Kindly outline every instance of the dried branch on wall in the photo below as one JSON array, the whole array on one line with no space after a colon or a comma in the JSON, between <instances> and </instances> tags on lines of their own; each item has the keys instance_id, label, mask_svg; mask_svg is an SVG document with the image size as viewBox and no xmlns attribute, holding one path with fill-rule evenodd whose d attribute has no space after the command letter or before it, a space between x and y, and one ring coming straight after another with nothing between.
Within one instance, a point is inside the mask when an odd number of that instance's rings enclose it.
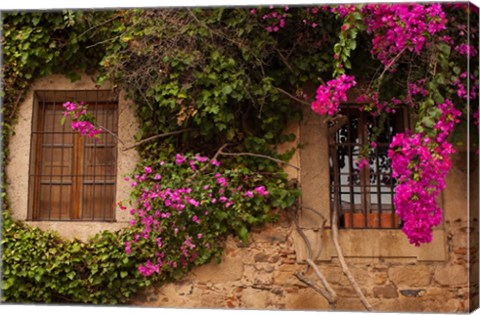
<instances>
[{"instance_id":1,"label":"dried branch on wall","mask_svg":"<svg viewBox=\"0 0 480 315\"><path fill-rule=\"evenodd\" d=\"M183 133L194 130L193 128L188 128L184 129L174 131L158 134L142 140L137 142L136 143L132 145L122 149L122 151L126 151L153 140L166 137Z\"/></svg>"},{"instance_id":2,"label":"dried branch on wall","mask_svg":"<svg viewBox=\"0 0 480 315\"><path fill-rule=\"evenodd\" d=\"M296 230L302 238L307 248L308 258L306 259L307 265L304 271L295 273L295 275L298 279L306 284L312 288L326 298L328 302L331 309L334 310L336 307L337 297L336 293L330 285L325 277L322 273L318 268L314 262L321 254L322 247L323 232L326 221L325 217L321 213L314 209L307 207L303 207L313 212L322 218L322 223L318 232L321 239L319 243L320 247L315 257L313 257L313 252L311 244L303 230L299 225L297 216L294 221L296 226ZM319 286L313 281L307 278L305 274L308 270L310 266L313 269L323 287Z\"/></svg>"},{"instance_id":3,"label":"dried branch on wall","mask_svg":"<svg viewBox=\"0 0 480 315\"><path fill-rule=\"evenodd\" d=\"M362 303L368 311L374 311L371 305L365 297L358 284L352 274L346 262L344 257L343 252L339 243L338 228L338 186L334 184L334 193L333 208L331 230L332 228L332 238L343 273L346 275L353 288L359 297ZM343 122L337 124L334 126L329 128L329 137L331 137L336 133L332 130L338 130L337 128L346 122L344 116L342 117L338 117L338 120ZM334 178L338 178L339 174L338 168L333 168L334 174ZM331 152L332 159L335 160L336 158L336 149Z\"/></svg>"}]
</instances>

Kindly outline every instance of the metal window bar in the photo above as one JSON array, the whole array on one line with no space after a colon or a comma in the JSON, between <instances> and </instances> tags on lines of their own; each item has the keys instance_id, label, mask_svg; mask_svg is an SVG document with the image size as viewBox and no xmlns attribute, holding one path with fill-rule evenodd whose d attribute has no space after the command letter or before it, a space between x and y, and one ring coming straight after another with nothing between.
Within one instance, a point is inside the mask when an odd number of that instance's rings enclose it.
<instances>
[{"instance_id":1,"label":"metal window bar","mask_svg":"<svg viewBox=\"0 0 480 315\"><path fill-rule=\"evenodd\" d=\"M31 133L32 137L29 174L30 179L29 198L29 210L28 219L33 220L64 221L78 220L83 221L97 220L102 221L115 221L114 211L105 208L114 203L116 180L117 143L110 135L102 134L104 138L98 146L105 150L110 147L114 153L110 163L100 161L101 157L97 156L97 143L93 142L93 173L90 181L85 178L86 141L74 141L79 135L67 126L56 126L63 115L63 109L62 104L66 101L73 101L78 102L83 99L88 103L94 103L94 114L103 111L105 117L111 116L112 123L106 123L111 132L117 133L117 126L118 112L117 107L118 101L111 91L105 90L95 91L35 91L34 96L34 108ZM92 200L92 214L90 218L83 215L84 206L82 189L85 184L102 190L98 200L100 204L96 205L95 190ZM71 149L70 162L70 174L66 174L66 151ZM83 154L79 157L81 168L75 161L75 155L79 145L83 147ZM73 185L78 178L80 192L74 200ZM64 199L70 196L70 209L65 209ZM80 211L78 217L73 213L74 205L78 206ZM97 174L97 159L99 159L99 167L103 168L102 174ZM113 166L113 175L109 178L108 165ZM47 126L47 114L52 121L53 125ZM45 155L50 157L50 166L46 164ZM65 190L72 192L64 196ZM72 143L66 143L66 136ZM113 189L113 193L108 193L108 189ZM48 168L50 172L43 172ZM51 139L49 144L47 139Z\"/></svg>"},{"instance_id":2,"label":"metal window bar","mask_svg":"<svg viewBox=\"0 0 480 315\"><path fill-rule=\"evenodd\" d=\"M333 208L335 190L338 194L339 221L342 228L373 228L388 229L400 227L399 221L395 214L393 205L394 185L391 168L387 158L388 141L395 133L404 130L402 117L395 116L386 122L385 130L381 136L366 168L359 172L355 164L360 147L365 143L373 123L367 120L367 114L359 110L358 105L342 107L342 114L347 115L349 119L329 140L331 191L331 203Z\"/></svg>"}]
</instances>

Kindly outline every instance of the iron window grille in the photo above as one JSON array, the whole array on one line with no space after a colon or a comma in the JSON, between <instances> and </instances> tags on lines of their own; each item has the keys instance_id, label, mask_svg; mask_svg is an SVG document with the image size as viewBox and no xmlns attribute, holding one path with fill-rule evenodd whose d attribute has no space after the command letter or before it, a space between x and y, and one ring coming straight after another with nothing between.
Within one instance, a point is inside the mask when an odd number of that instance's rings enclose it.
<instances>
[{"instance_id":1,"label":"iron window grille","mask_svg":"<svg viewBox=\"0 0 480 315\"><path fill-rule=\"evenodd\" d=\"M382 123L367 113L360 110L359 104L346 104L341 107L340 114L344 116L343 121L329 136L330 190L332 211L336 201L339 225L343 228L371 228L384 229L398 228L402 225L395 212L393 203L395 186L396 182L392 175L391 162L388 156L388 148L394 135L405 130L408 119L406 110L402 109L391 115ZM370 146L368 140L373 133L375 127L379 122L383 126L383 130L378 137L376 142L377 146L370 155L367 166L360 170L357 165L362 147L366 145Z\"/></svg>"},{"instance_id":2,"label":"iron window grille","mask_svg":"<svg viewBox=\"0 0 480 315\"><path fill-rule=\"evenodd\" d=\"M88 112L93 114L98 124L116 134L118 127L118 99L110 90L82 91L35 91L33 111L29 175L29 204L28 219L36 221L115 221L114 211L115 207L117 150L116 138L107 132L103 132L97 140L79 134L71 128L71 119L68 115L63 126L61 122L64 112L63 103L67 101L77 102L84 101L88 104Z\"/></svg>"}]
</instances>

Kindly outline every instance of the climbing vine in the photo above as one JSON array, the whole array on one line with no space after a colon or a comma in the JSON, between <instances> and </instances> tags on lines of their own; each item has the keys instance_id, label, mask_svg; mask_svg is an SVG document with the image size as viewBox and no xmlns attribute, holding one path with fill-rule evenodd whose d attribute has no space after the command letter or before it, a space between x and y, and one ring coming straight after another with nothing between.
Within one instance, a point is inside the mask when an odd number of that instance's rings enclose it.
<instances>
[{"instance_id":1,"label":"climbing vine","mask_svg":"<svg viewBox=\"0 0 480 315\"><path fill-rule=\"evenodd\" d=\"M398 185L395 200L397 211L404 222L404 230L412 243L418 245L430 240L431 228L441 220L441 211L435 203L451 163L450 156L460 139L455 132L470 122L478 122L478 108L473 111L469 104L478 104L478 71L468 72L468 62L478 63L478 10L467 4L375 4L334 6L189 9L176 9L10 13L3 16L3 106L2 141L5 149L12 132L17 108L32 81L52 73L66 73L74 80L78 71L87 72L96 77L98 84L109 81L134 101L141 128L135 139L142 159L133 174L127 174L132 188L132 205L123 200L118 206L132 213L132 226L117 233L102 233L88 243L62 241L57 237L15 222L9 218L7 196L3 194L4 297L9 301L61 301L91 303L123 303L137 290L152 281L169 281L177 278L194 266L220 257L225 236L232 233L245 240L250 227L274 220L272 209L286 209L295 202L298 192L288 181L282 169L294 151L278 154L278 146L296 137L285 133L286 125L301 118L300 106L308 104L319 114L334 116L354 86L360 96L361 109L371 114L377 125L359 167L369 167L369 156L386 116L403 106L408 108L415 120L415 128L395 137L389 152ZM96 134L93 118L79 111L76 128L87 134ZM128 289L115 290L119 282L129 280ZM8 149L2 155L3 170L8 160ZM43 254L51 256L49 261L39 261ZM65 109L76 115L71 104ZM33 265L20 263L30 259ZM427 157L429 163L418 163Z\"/></svg>"}]
</instances>

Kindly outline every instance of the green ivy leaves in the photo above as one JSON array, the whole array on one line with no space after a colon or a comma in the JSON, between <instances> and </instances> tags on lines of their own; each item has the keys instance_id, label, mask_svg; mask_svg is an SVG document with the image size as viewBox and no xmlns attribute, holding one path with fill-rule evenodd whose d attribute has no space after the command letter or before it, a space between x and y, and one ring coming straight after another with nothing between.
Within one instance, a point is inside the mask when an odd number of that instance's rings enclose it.
<instances>
[{"instance_id":1,"label":"green ivy leaves","mask_svg":"<svg viewBox=\"0 0 480 315\"><path fill-rule=\"evenodd\" d=\"M334 52L335 56L333 77L335 77L345 73L345 69L351 69L352 67L350 59L351 55L351 52L355 50L357 46L357 42L356 39L358 34L366 29L366 27L364 23L362 14L358 11L355 11L345 16L344 21L339 34L339 40L334 46Z\"/></svg>"},{"instance_id":2,"label":"green ivy leaves","mask_svg":"<svg viewBox=\"0 0 480 315\"><path fill-rule=\"evenodd\" d=\"M32 302L51 303L59 302L78 303L109 304L125 303L136 292L147 285L145 279L139 275L136 269L143 256L129 257L125 254L123 244L132 231L106 232L98 234L91 242L83 243L78 240L64 241L54 232L43 232L38 229L13 222L8 213L4 211L3 216L3 238L1 242L3 249L2 261L3 269L2 289L4 301L22 303Z\"/></svg>"}]
</instances>

